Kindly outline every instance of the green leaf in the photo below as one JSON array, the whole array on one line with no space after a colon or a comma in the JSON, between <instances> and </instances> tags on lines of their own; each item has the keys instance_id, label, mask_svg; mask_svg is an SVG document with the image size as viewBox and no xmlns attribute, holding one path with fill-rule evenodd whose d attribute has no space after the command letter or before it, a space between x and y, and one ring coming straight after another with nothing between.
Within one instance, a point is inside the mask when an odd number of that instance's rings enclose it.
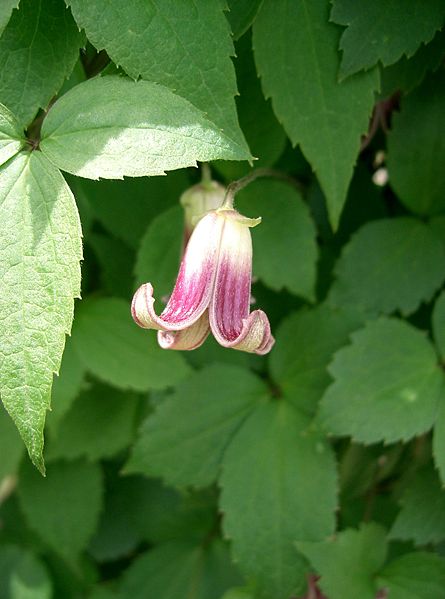
<instances>
[{"instance_id":1,"label":"green leaf","mask_svg":"<svg viewBox=\"0 0 445 599\"><path fill-rule=\"evenodd\" d=\"M432 315L432 325L434 340L442 359L445 359L445 290L439 296L435 302L434 309Z\"/></svg>"},{"instance_id":2,"label":"green leaf","mask_svg":"<svg viewBox=\"0 0 445 599\"><path fill-rule=\"evenodd\" d=\"M403 555L388 564L379 575L379 585L387 589L391 599L439 599L443 596L443 592L445 587L445 563L444 559L431 553L423 552L416 552Z\"/></svg>"},{"instance_id":3,"label":"green leaf","mask_svg":"<svg viewBox=\"0 0 445 599\"><path fill-rule=\"evenodd\" d=\"M318 433L307 429L307 420L284 401L274 401L258 407L245 422L227 449L224 459L221 481L222 491L220 506L225 515L223 525L225 533L232 541L233 555L246 575L253 578L267 597L288 597L302 591L305 585L305 574L308 570L306 562L295 550L294 543L296 539L311 541L321 540L333 533L335 525L334 513L337 503L337 483L334 457L329 447Z\"/></svg>"},{"instance_id":4,"label":"green leaf","mask_svg":"<svg viewBox=\"0 0 445 599\"><path fill-rule=\"evenodd\" d=\"M381 70L381 85L380 96L384 99L389 97L396 92L400 91L404 94L410 92L421 83L427 73L436 71L442 62L445 53L444 49L445 31L439 31L429 44L421 46L414 56L410 58L403 57L396 63Z\"/></svg>"},{"instance_id":5,"label":"green leaf","mask_svg":"<svg viewBox=\"0 0 445 599\"><path fill-rule=\"evenodd\" d=\"M47 417L47 426L52 433L56 432L60 422L81 390L85 375L85 368L73 346L72 338L68 337L66 342L59 373L59 376L54 377L52 389L52 401L51 410Z\"/></svg>"},{"instance_id":6,"label":"green leaf","mask_svg":"<svg viewBox=\"0 0 445 599\"><path fill-rule=\"evenodd\" d=\"M117 76L96 77L76 86L56 102L45 119L42 128L41 150L56 166L73 174L92 179L105 178L118 179L127 176L162 175L165 171L196 165L197 160L204 161L220 159L245 160L250 158L249 154L229 138L197 108L162 85L141 80L136 82ZM84 107L79 113L79 106Z\"/></svg>"},{"instance_id":7,"label":"green leaf","mask_svg":"<svg viewBox=\"0 0 445 599\"><path fill-rule=\"evenodd\" d=\"M141 241L135 266L136 286L149 281L154 286L155 296L160 302L171 294L178 272L182 245L183 225L184 215L179 205L173 207L166 211L162 212L151 221Z\"/></svg>"},{"instance_id":8,"label":"green leaf","mask_svg":"<svg viewBox=\"0 0 445 599\"><path fill-rule=\"evenodd\" d=\"M339 57L337 49L340 33L339 28L329 22L329 4L324 0L302 0L296 3L285 0L264 0L253 27L253 40L256 62L266 96L271 96L274 111L294 144L300 144L303 153L316 173L327 199L328 210L331 222L336 229L360 146L360 136L367 131L368 121L374 102L374 91L379 87L377 70L359 75L339 84L337 80Z\"/></svg>"},{"instance_id":9,"label":"green leaf","mask_svg":"<svg viewBox=\"0 0 445 599\"><path fill-rule=\"evenodd\" d=\"M245 161L216 161L213 166L228 180L234 180L243 176L252 170L253 166L257 168L273 165L283 152L286 144L286 134L274 115L270 101L265 99L262 92L261 85L256 72L252 49L252 40L250 33L242 38L235 46L236 52L235 66L239 88L239 95L236 100L240 124L252 153L257 160L252 164ZM236 7L241 3L237 0Z\"/></svg>"},{"instance_id":10,"label":"green leaf","mask_svg":"<svg viewBox=\"0 0 445 599\"><path fill-rule=\"evenodd\" d=\"M352 309L334 309L325 304L311 310L304 309L292 314L284 320L276 334L276 344L270 356L270 372L275 382L287 400L291 402L299 409L310 414L314 413L321 396L331 380L327 371L327 367L330 362L335 351L347 343L350 333L362 325L362 317Z\"/></svg>"},{"instance_id":11,"label":"green leaf","mask_svg":"<svg viewBox=\"0 0 445 599\"><path fill-rule=\"evenodd\" d=\"M352 334L352 344L340 350L335 354L329 370L335 381L327 390L321 401L320 409L321 420L328 431L338 435L349 435L359 442L370 443L381 441L389 443L401 440L406 440L430 430L436 418L439 400L444 400L444 378L438 366L435 351L423 332L400 320L382 318L368 323L363 329Z\"/></svg>"},{"instance_id":12,"label":"green leaf","mask_svg":"<svg viewBox=\"0 0 445 599\"><path fill-rule=\"evenodd\" d=\"M237 207L243 214L254 217L261 216L262 221L260 226L252 230L253 246L253 274L273 290L278 291L286 289L313 302L315 293L316 267L318 255L315 226L299 192L285 183L271 180L265 180L253 183L237 195Z\"/></svg>"},{"instance_id":13,"label":"green leaf","mask_svg":"<svg viewBox=\"0 0 445 599\"><path fill-rule=\"evenodd\" d=\"M225 593L221 599L256 599L250 590L239 587L231 589Z\"/></svg>"},{"instance_id":14,"label":"green leaf","mask_svg":"<svg viewBox=\"0 0 445 599\"><path fill-rule=\"evenodd\" d=\"M138 391L146 391L152 389L162 389L176 384L189 373L189 369L181 353L162 350L157 344L155 332L140 329L131 319L129 302L115 298L101 298L83 301L76 313L73 330L73 344L85 368L100 379L121 389L132 389Z\"/></svg>"},{"instance_id":15,"label":"green leaf","mask_svg":"<svg viewBox=\"0 0 445 599\"><path fill-rule=\"evenodd\" d=\"M426 8L423 0L411 0L408 8L404 0L374 0L370 2L363 0L334 0L331 16L333 22L347 27L342 35L339 46L343 53L340 71L341 78L347 77L363 69L369 69L379 61L386 65L394 64L403 55L412 56L421 44L431 41L437 31L442 28L445 18L445 0L431 0ZM400 22L403 13L403 23Z\"/></svg>"},{"instance_id":16,"label":"green leaf","mask_svg":"<svg viewBox=\"0 0 445 599\"><path fill-rule=\"evenodd\" d=\"M116 297L122 297L127 300L131 298L134 290L132 273L133 265L135 259L134 252L125 244L118 239L98 233L94 233L89 235L87 240L94 252L100 266L100 277L103 289L109 294Z\"/></svg>"},{"instance_id":17,"label":"green leaf","mask_svg":"<svg viewBox=\"0 0 445 599\"><path fill-rule=\"evenodd\" d=\"M74 67L84 40L63 0L20 0L20 10L14 11L0 39L0 101L13 111L23 125L29 125L36 114L39 108L46 108Z\"/></svg>"},{"instance_id":18,"label":"green leaf","mask_svg":"<svg viewBox=\"0 0 445 599\"><path fill-rule=\"evenodd\" d=\"M132 394L125 394L110 387L102 385L96 385L85 391L77 398L69 411L59 425L56 433L50 440L45 456L47 460L58 458L70 459L84 457L94 460L111 457L126 447L132 442L135 432L138 397Z\"/></svg>"},{"instance_id":19,"label":"green leaf","mask_svg":"<svg viewBox=\"0 0 445 599\"><path fill-rule=\"evenodd\" d=\"M19 0L4 0L0 6L0 37L2 34L4 29L8 23L10 19L13 9L17 9L19 4Z\"/></svg>"},{"instance_id":20,"label":"green leaf","mask_svg":"<svg viewBox=\"0 0 445 599\"><path fill-rule=\"evenodd\" d=\"M442 483L445 487L445 401L441 400L436 421L434 428L433 441L433 454L435 463L440 475Z\"/></svg>"},{"instance_id":21,"label":"green leaf","mask_svg":"<svg viewBox=\"0 0 445 599\"><path fill-rule=\"evenodd\" d=\"M80 296L80 260L82 256L80 223L74 199L62 176L39 151L30 154L19 154L0 168L0 220L3 229L0 244L0 278L3 282L0 297L0 386L2 401L15 422L25 442L32 460L40 470L44 470L42 455L45 414L49 406L53 373L59 370L66 334L70 332L73 313L74 297Z\"/></svg>"},{"instance_id":22,"label":"green leaf","mask_svg":"<svg viewBox=\"0 0 445 599\"><path fill-rule=\"evenodd\" d=\"M9 159L20 151L25 142L23 132L15 116L10 112L6 106L0 104L0 165L4 164Z\"/></svg>"},{"instance_id":23,"label":"green leaf","mask_svg":"<svg viewBox=\"0 0 445 599\"><path fill-rule=\"evenodd\" d=\"M21 507L30 527L58 554L72 562L76 560L80 552L85 549L97 525L102 501L102 479L100 467L96 464L92 464L80 460L69 462L55 462L48 465L46 478L41 477L28 463L24 463L20 475L18 490Z\"/></svg>"},{"instance_id":24,"label":"green leaf","mask_svg":"<svg viewBox=\"0 0 445 599\"><path fill-rule=\"evenodd\" d=\"M418 472L405 490L400 501L401 509L389 533L389 539L413 540L418 545L425 545L431 543L437 543L445 539L445 492L441 487L437 474L431 466Z\"/></svg>"},{"instance_id":25,"label":"green leaf","mask_svg":"<svg viewBox=\"0 0 445 599\"><path fill-rule=\"evenodd\" d=\"M119 599L147 599L147 588L151 596L162 599L218 599L228 587L240 582L239 576L231 562L227 548L220 540L214 540L206 546L195 546L186 542L173 542L161 545L139 557L124 574L120 591Z\"/></svg>"},{"instance_id":26,"label":"green leaf","mask_svg":"<svg viewBox=\"0 0 445 599\"><path fill-rule=\"evenodd\" d=\"M238 150L245 160L249 158L249 151L238 124L234 99L237 92L235 75L230 56L234 54L229 28L220 0L187 0L179 3L175 0L165 0L161 3L151 0L139 0L130 3L125 0L114 0L112 4L105 0L97 0L93 3L88 0L67 0L79 25L85 29L89 39L97 49L105 48L108 54L116 64L121 65L132 78L136 79L140 76L144 79L155 82L167 87L190 102L201 112L208 115L210 121L215 124Z\"/></svg>"},{"instance_id":27,"label":"green leaf","mask_svg":"<svg viewBox=\"0 0 445 599\"><path fill-rule=\"evenodd\" d=\"M297 548L306 555L321 577L318 583L325 594L331 599L344 599L348 598L375 599L377 590L374 577L385 561L386 551L385 530L378 525L373 523L363 524L359 530L349 529L338 534L336 538L320 543L297 542Z\"/></svg>"},{"instance_id":28,"label":"green leaf","mask_svg":"<svg viewBox=\"0 0 445 599\"><path fill-rule=\"evenodd\" d=\"M226 15L231 27L233 38L237 40L250 28L257 14L263 0L228 0L228 10Z\"/></svg>"},{"instance_id":29,"label":"green leaf","mask_svg":"<svg viewBox=\"0 0 445 599\"><path fill-rule=\"evenodd\" d=\"M400 113L395 113L388 139L388 154L387 161L390 184L401 201L408 209L420 214L434 214L445 210L445 183L442 176L442 168L445 158L445 117L442 109L445 101L445 74L440 70L436 75L427 77L421 86L403 99ZM416 127L412 127L412 123L416 123Z\"/></svg>"},{"instance_id":30,"label":"green leaf","mask_svg":"<svg viewBox=\"0 0 445 599\"><path fill-rule=\"evenodd\" d=\"M94 181L85 179L76 179L87 199L88 203L97 219L106 230L132 248L137 249L149 223L158 215L159 211L178 204L180 195L190 184L186 172L182 170L168 173L167 176L159 177L127 179L123 181L113 180ZM129 209L125 211L125 218L121 218L124 198Z\"/></svg>"},{"instance_id":31,"label":"green leaf","mask_svg":"<svg viewBox=\"0 0 445 599\"><path fill-rule=\"evenodd\" d=\"M52 599L52 584L45 566L35 555L28 551L12 545L3 545L0 550L0 596L4 599Z\"/></svg>"},{"instance_id":32,"label":"green leaf","mask_svg":"<svg viewBox=\"0 0 445 599\"><path fill-rule=\"evenodd\" d=\"M445 254L443 246L435 233L425 223L407 216L370 222L361 227L345 248L335 268L336 280L330 292L329 301L334 306L352 306L365 311L388 314L398 309L405 315L414 312L422 302L427 302L444 282L445 272L442 266L445 262Z\"/></svg>"},{"instance_id":33,"label":"green leaf","mask_svg":"<svg viewBox=\"0 0 445 599\"><path fill-rule=\"evenodd\" d=\"M21 438L9 415L4 408L0 404L0 484L6 476L16 473L24 451L24 446Z\"/></svg>"},{"instance_id":34,"label":"green leaf","mask_svg":"<svg viewBox=\"0 0 445 599\"><path fill-rule=\"evenodd\" d=\"M234 366L215 364L195 373L176 389L175 393L163 401L143 425L129 461L126 467L126 472L140 472L150 476L160 476L170 485L204 487L217 479L224 453L228 444L257 402L266 396L266 390L262 382L248 371Z\"/></svg>"}]
</instances>

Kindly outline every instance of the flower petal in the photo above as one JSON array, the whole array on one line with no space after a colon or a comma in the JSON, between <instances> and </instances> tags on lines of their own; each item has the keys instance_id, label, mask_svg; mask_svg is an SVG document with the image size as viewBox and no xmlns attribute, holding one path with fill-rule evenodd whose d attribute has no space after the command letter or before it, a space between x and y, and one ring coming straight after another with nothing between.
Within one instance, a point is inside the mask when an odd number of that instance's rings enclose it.
<instances>
[{"instance_id":1,"label":"flower petal","mask_svg":"<svg viewBox=\"0 0 445 599\"><path fill-rule=\"evenodd\" d=\"M131 311L133 318L138 325L144 328L150 328L167 331L177 331L185 329L195 323L208 307L212 292L216 271L219 245L225 218L218 216L216 212L210 212L199 221L190 238L180 268L175 287L163 312L158 317L153 308L154 301L152 284L148 283L141 286L136 292L133 298Z\"/></svg>"},{"instance_id":2,"label":"flower petal","mask_svg":"<svg viewBox=\"0 0 445 599\"><path fill-rule=\"evenodd\" d=\"M223 346L253 353L264 354L271 350L274 342L270 329L270 325L266 314L260 310L256 310L249 315L252 260L252 245L249 225L227 213L221 238L220 251L213 295L210 303L209 312L210 327L217 341Z\"/></svg>"},{"instance_id":3,"label":"flower petal","mask_svg":"<svg viewBox=\"0 0 445 599\"><path fill-rule=\"evenodd\" d=\"M158 342L161 348L173 350L192 350L201 346L206 339L210 331L208 316L207 310L194 324L187 328L180 331L158 331Z\"/></svg>"}]
</instances>

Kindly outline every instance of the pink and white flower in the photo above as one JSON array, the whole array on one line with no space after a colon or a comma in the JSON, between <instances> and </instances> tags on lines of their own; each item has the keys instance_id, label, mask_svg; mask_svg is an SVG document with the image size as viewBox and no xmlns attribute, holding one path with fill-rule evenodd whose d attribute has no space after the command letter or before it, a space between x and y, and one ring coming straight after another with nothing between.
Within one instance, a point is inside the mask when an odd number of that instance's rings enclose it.
<instances>
[{"instance_id":1,"label":"pink and white flower","mask_svg":"<svg viewBox=\"0 0 445 599\"><path fill-rule=\"evenodd\" d=\"M251 219L243 216L232 208L222 207L206 214L198 223L192 233L184 254L174 289L165 308L159 316L154 311L153 286L146 282L136 291L132 303L131 312L136 323L143 328L158 330L158 342L164 349L192 350L202 345L210 331L222 346L258 354L268 354L274 343L267 315L261 310L249 311L252 270L252 246L250 228L260 223L261 219Z\"/></svg>"}]
</instances>

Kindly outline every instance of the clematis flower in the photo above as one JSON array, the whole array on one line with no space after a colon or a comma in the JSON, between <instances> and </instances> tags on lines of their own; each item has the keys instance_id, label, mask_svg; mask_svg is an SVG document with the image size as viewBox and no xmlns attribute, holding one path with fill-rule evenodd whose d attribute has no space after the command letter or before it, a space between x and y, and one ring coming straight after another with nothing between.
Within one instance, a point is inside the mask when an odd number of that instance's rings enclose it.
<instances>
[{"instance_id":1,"label":"clematis flower","mask_svg":"<svg viewBox=\"0 0 445 599\"><path fill-rule=\"evenodd\" d=\"M249 311L252 268L252 246L250 228L260 223L261 219L251 219L243 216L231 207L223 206L207 213L197 224L191 235L182 260L174 289L165 308L158 317L154 310L153 286L146 282L136 291L132 303L131 312L136 323L143 328L158 330L158 341L161 347L167 349L190 350L201 346L211 331L221 346L259 354L268 354L274 343L267 315L261 310Z\"/></svg>"}]
</instances>

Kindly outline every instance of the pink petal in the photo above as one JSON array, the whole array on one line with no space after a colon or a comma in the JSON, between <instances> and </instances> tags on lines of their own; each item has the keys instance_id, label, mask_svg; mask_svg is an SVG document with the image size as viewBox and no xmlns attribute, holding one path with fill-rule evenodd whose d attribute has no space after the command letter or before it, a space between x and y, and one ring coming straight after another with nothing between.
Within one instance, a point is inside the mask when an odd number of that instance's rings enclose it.
<instances>
[{"instance_id":1,"label":"pink petal","mask_svg":"<svg viewBox=\"0 0 445 599\"><path fill-rule=\"evenodd\" d=\"M201 346L206 339L210 331L208 316L207 310L194 324L187 328L180 331L158 331L158 342L161 348L165 349L184 350L192 350Z\"/></svg>"},{"instance_id":2,"label":"pink petal","mask_svg":"<svg viewBox=\"0 0 445 599\"><path fill-rule=\"evenodd\" d=\"M252 256L252 246L249 228L250 224L236 214L233 218L228 211L225 217L225 224L221 238L220 251L213 295L210 304L209 313L210 327L217 341L223 346L259 354L268 353L274 344L274 340L271 334L269 321L265 313L259 309L249 314L251 282Z\"/></svg>"},{"instance_id":3,"label":"pink petal","mask_svg":"<svg viewBox=\"0 0 445 599\"><path fill-rule=\"evenodd\" d=\"M165 308L158 317L153 308L154 301L152 284L148 283L141 286L136 292L133 298L131 311L133 318L138 325L144 328L150 328L167 331L177 331L185 329L195 323L208 307L214 283L220 241L224 220L213 211L199 221L190 238L180 268L175 287Z\"/></svg>"}]
</instances>

